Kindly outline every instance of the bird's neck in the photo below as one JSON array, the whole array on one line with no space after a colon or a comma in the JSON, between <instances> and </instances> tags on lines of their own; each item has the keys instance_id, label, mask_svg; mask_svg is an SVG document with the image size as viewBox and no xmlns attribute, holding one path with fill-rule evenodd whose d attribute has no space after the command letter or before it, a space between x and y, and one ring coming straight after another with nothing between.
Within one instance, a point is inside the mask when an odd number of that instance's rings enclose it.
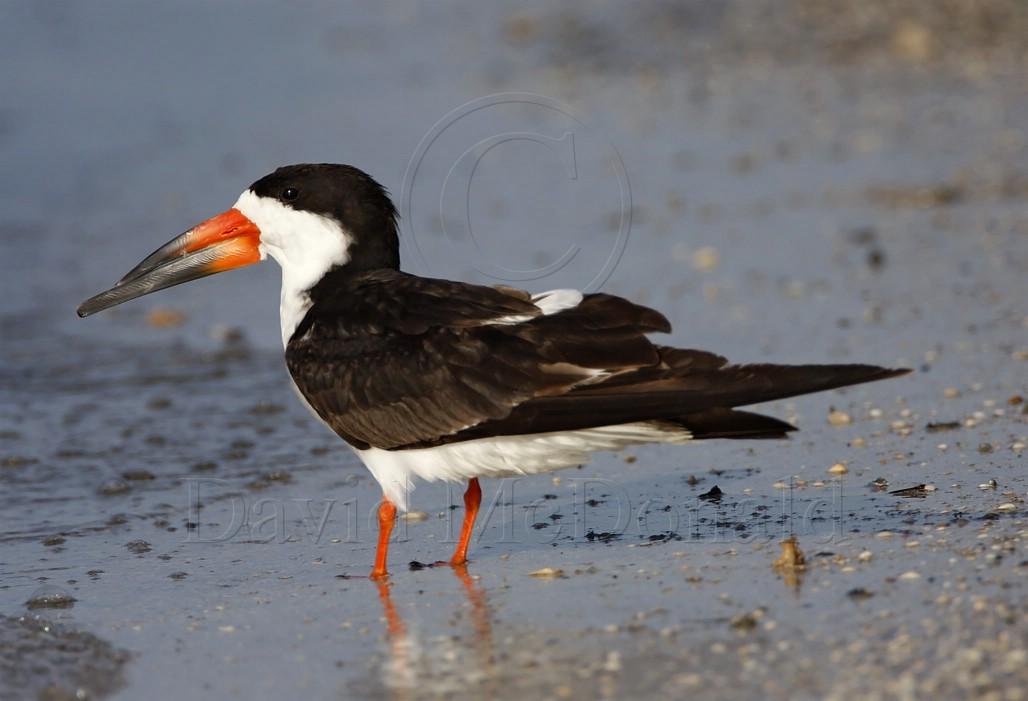
<instances>
[{"instance_id":1,"label":"bird's neck","mask_svg":"<svg viewBox=\"0 0 1028 701\"><path fill-rule=\"evenodd\" d=\"M284 349L311 307L312 303L309 288L297 285L296 281L291 280L283 273L282 285L280 297L280 323Z\"/></svg>"},{"instance_id":2,"label":"bird's neck","mask_svg":"<svg viewBox=\"0 0 1028 701\"><path fill-rule=\"evenodd\" d=\"M313 286L300 279L295 279L283 273L280 307L280 319L283 343L286 347L296 333L310 313L335 320L361 324L366 316L375 317L374 310L370 311L361 302L364 297L358 291L371 280L379 283L405 277L405 273L391 267L382 267L369 270L355 269L351 264L332 266Z\"/></svg>"}]
</instances>

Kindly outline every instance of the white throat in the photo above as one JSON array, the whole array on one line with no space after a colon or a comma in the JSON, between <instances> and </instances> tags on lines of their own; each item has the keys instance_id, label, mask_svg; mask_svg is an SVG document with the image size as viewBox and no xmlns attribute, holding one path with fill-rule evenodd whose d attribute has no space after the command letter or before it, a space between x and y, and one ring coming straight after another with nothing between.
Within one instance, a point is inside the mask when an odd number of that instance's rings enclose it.
<instances>
[{"instance_id":1,"label":"white throat","mask_svg":"<svg viewBox=\"0 0 1028 701\"><path fill-rule=\"evenodd\" d=\"M259 196L247 189L233 206L255 224L260 231L261 242L259 247L262 259L270 255L282 268L282 283L280 305L280 318L283 346L287 345L293 333L311 306L309 291L333 266L345 264L349 259L348 250L353 238L334 218L316 213L296 210L277 200Z\"/></svg>"}]
</instances>

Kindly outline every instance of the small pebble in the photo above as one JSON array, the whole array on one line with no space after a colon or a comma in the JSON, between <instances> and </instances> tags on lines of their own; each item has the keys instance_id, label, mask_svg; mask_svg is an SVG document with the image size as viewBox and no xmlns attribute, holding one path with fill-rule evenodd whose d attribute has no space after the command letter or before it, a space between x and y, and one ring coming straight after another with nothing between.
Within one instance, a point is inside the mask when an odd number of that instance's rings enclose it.
<instances>
[{"instance_id":1,"label":"small pebble","mask_svg":"<svg viewBox=\"0 0 1028 701\"><path fill-rule=\"evenodd\" d=\"M692 264L695 269L702 272L710 272L714 270L719 263L719 254L716 248L710 247L703 247L694 252L692 256Z\"/></svg>"},{"instance_id":2,"label":"small pebble","mask_svg":"<svg viewBox=\"0 0 1028 701\"><path fill-rule=\"evenodd\" d=\"M155 479L155 475L147 470L143 469L138 469L136 470L128 470L122 473L122 477L126 480L135 481L147 481Z\"/></svg>"},{"instance_id":3,"label":"small pebble","mask_svg":"<svg viewBox=\"0 0 1028 701\"><path fill-rule=\"evenodd\" d=\"M750 631L757 627L759 619L763 616L763 611L758 609L752 612L738 615L731 619L730 625L737 630L742 631Z\"/></svg>"},{"instance_id":4,"label":"small pebble","mask_svg":"<svg viewBox=\"0 0 1028 701\"><path fill-rule=\"evenodd\" d=\"M544 579L555 579L564 577L563 569L550 567L546 567L530 572L528 576Z\"/></svg>"},{"instance_id":5,"label":"small pebble","mask_svg":"<svg viewBox=\"0 0 1028 701\"><path fill-rule=\"evenodd\" d=\"M997 511L1007 512L1016 510L1017 506L1013 503L1007 502L996 507Z\"/></svg>"},{"instance_id":6,"label":"small pebble","mask_svg":"<svg viewBox=\"0 0 1028 701\"><path fill-rule=\"evenodd\" d=\"M834 410L828 414L828 423L834 426L845 426L852 423L852 419L850 415L844 411Z\"/></svg>"},{"instance_id":7,"label":"small pebble","mask_svg":"<svg viewBox=\"0 0 1028 701\"><path fill-rule=\"evenodd\" d=\"M799 546L797 538L794 535L781 542L781 554L773 563L773 568L784 569L804 569L806 560L804 554Z\"/></svg>"},{"instance_id":8,"label":"small pebble","mask_svg":"<svg viewBox=\"0 0 1028 701\"><path fill-rule=\"evenodd\" d=\"M108 496L114 496L124 494L130 491L131 487L126 481L119 479L112 479L101 485L98 491L101 495Z\"/></svg>"},{"instance_id":9,"label":"small pebble","mask_svg":"<svg viewBox=\"0 0 1028 701\"><path fill-rule=\"evenodd\" d=\"M915 571L907 571L900 575L899 578L900 580L909 581L920 579L921 575Z\"/></svg>"},{"instance_id":10,"label":"small pebble","mask_svg":"<svg viewBox=\"0 0 1028 701\"><path fill-rule=\"evenodd\" d=\"M865 562L869 561L873 558L873 554L870 550L866 550L861 552L858 556L858 560Z\"/></svg>"},{"instance_id":11,"label":"small pebble","mask_svg":"<svg viewBox=\"0 0 1028 701\"><path fill-rule=\"evenodd\" d=\"M186 322L186 315L180 311L168 308L157 307L151 310L146 317L146 323L155 328L172 328L180 326Z\"/></svg>"},{"instance_id":12,"label":"small pebble","mask_svg":"<svg viewBox=\"0 0 1028 701\"><path fill-rule=\"evenodd\" d=\"M864 588L860 587L849 590L846 595L850 598L859 601L868 599L874 596L874 594Z\"/></svg>"},{"instance_id":13,"label":"small pebble","mask_svg":"<svg viewBox=\"0 0 1028 701\"><path fill-rule=\"evenodd\" d=\"M618 651L609 651L603 665L603 671L610 672L616 673L622 670L621 656Z\"/></svg>"},{"instance_id":14,"label":"small pebble","mask_svg":"<svg viewBox=\"0 0 1028 701\"><path fill-rule=\"evenodd\" d=\"M409 522L422 522L428 520L429 516L428 512L418 511L406 512L400 518Z\"/></svg>"},{"instance_id":15,"label":"small pebble","mask_svg":"<svg viewBox=\"0 0 1028 701\"><path fill-rule=\"evenodd\" d=\"M54 585L44 584L36 589L26 602L26 606L32 610L44 608L49 608L62 609L71 608L77 600L70 593L63 589Z\"/></svg>"},{"instance_id":16,"label":"small pebble","mask_svg":"<svg viewBox=\"0 0 1028 701\"><path fill-rule=\"evenodd\" d=\"M836 463L829 468L828 472L832 474L842 475L843 474L847 474L849 470L844 464L840 463Z\"/></svg>"},{"instance_id":17,"label":"small pebble","mask_svg":"<svg viewBox=\"0 0 1028 701\"><path fill-rule=\"evenodd\" d=\"M954 387L948 387L943 390L943 396L948 399L953 399L957 398L961 396L960 390Z\"/></svg>"}]
</instances>

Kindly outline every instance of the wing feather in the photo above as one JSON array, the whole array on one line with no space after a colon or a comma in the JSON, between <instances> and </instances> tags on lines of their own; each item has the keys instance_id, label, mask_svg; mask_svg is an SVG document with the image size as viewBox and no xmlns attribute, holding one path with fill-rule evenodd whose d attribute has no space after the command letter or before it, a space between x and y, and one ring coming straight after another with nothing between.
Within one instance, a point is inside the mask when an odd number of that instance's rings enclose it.
<instances>
[{"instance_id":1,"label":"wing feather","mask_svg":"<svg viewBox=\"0 0 1028 701\"><path fill-rule=\"evenodd\" d=\"M648 333L671 331L667 319L658 312L607 294L585 295L579 304L544 314L528 294L512 288L480 286L411 276L397 271L378 270L334 278L331 296L319 295L287 346L286 359L291 376L311 406L339 435L358 448L416 448L490 436L541 433L647 421L670 421L710 436L779 435L785 430L775 420L729 411L736 407L900 375L907 371L864 365L730 365L726 358L710 352L656 345L647 338Z\"/></svg>"}]
</instances>

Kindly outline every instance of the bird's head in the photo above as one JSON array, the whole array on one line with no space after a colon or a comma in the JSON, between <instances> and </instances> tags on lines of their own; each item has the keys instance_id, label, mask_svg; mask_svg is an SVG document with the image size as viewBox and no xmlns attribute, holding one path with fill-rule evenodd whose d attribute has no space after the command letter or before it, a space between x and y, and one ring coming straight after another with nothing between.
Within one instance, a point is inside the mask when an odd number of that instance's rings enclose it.
<instances>
[{"instance_id":1,"label":"bird's head","mask_svg":"<svg viewBox=\"0 0 1028 701\"><path fill-rule=\"evenodd\" d=\"M333 269L362 270L400 267L395 209L385 189L365 173L351 166L331 164L303 164L282 167L252 184L229 210L209 219L158 248L108 290L86 300L78 307L78 315L84 317L143 295L220 272L257 263L270 256L283 268L283 287L298 291L309 289Z\"/></svg>"}]
</instances>

